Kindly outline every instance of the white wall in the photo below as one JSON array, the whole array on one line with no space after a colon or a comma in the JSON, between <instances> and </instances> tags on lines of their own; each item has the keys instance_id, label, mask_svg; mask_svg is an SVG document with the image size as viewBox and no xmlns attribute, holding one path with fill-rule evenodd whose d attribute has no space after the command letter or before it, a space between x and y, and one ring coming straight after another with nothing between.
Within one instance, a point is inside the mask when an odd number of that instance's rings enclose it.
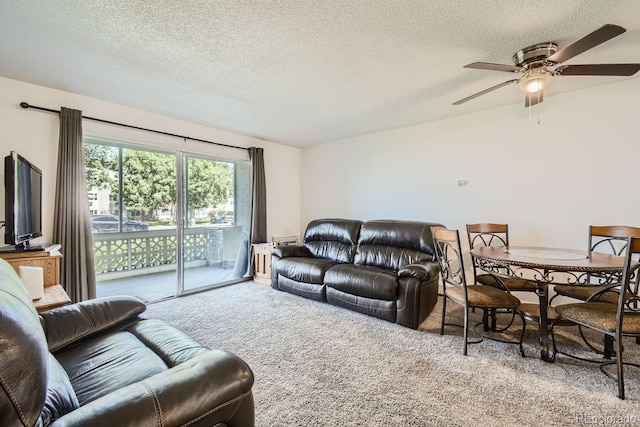
<instances>
[{"instance_id":1,"label":"white wall","mask_svg":"<svg viewBox=\"0 0 640 427\"><path fill-rule=\"evenodd\" d=\"M267 186L267 228L269 237L296 234L300 228L300 149L293 148L183 121L79 95L0 77L0 154L3 158L13 149L43 170L43 208L44 236L36 240L35 244L51 241L52 233L59 122L57 114L22 109L18 104L23 101L35 105L58 110L61 106L82 110L84 115L242 147L258 146L264 148L265 167ZM178 139L85 120L83 124L84 134L159 147L178 148L186 152L204 154L232 159L248 159L246 150L227 149L208 144ZM0 197L0 216L4 217L4 197Z\"/></svg>"},{"instance_id":2,"label":"white wall","mask_svg":"<svg viewBox=\"0 0 640 427\"><path fill-rule=\"evenodd\" d=\"M301 234L309 220L324 217L340 217L365 219L388 218L434 221L462 230L467 222L484 221L509 222L512 244L533 244L585 248L588 224L623 224L640 226L640 199L635 193L635 184L639 175L636 166L640 148L635 100L640 88L640 79L636 78L577 92L547 97L539 107L541 125L530 124L528 111L518 104L466 116L338 141L300 150L95 99L0 77L0 154L16 150L43 170L45 181L44 208L45 242L51 238L59 118L53 114L19 108L20 101L56 109L62 106L80 109L87 115L234 145L264 147L268 200L268 236ZM246 155L245 151L220 149L206 144L191 142L85 121L85 134L157 146L179 147L187 151L230 157ZM456 187L457 179L467 179L468 186ZM4 211L4 198L0 196L0 217Z\"/></svg>"},{"instance_id":3,"label":"white wall","mask_svg":"<svg viewBox=\"0 0 640 427\"><path fill-rule=\"evenodd\" d=\"M342 140L305 149L302 153L302 230L311 219L326 217L341 217L367 220L389 218L440 222L451 228L459 228L465 243L465 224L472 222L505 222L510 224L510 240L513 245L542 245L586 249L588 225L620 224L640 226L640 199L636 187L639 177L640 142L637 97L640 92L640 78L635 78L586 90L548 97L539 106L540 125L536 125L537 114L531 117L521 103L475 114L374 134ZM455 182L460 179L468 180L468 185L459 188Z\"/></svg>"}]
</instances>

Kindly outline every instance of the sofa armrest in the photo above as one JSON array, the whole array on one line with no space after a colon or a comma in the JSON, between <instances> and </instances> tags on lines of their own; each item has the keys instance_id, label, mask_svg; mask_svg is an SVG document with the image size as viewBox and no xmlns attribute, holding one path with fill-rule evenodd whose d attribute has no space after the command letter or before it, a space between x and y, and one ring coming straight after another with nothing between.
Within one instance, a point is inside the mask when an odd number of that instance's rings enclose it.
<instances>
[{"instance_id":1,"label":"sofa armrest","mask_svg":"<svg viewBox=\"0 0 640 427\"><path fill-rule=\"evenodd\" d=\"M433 262L424 263L408 264L401 268L398 272L398 277L403 278L415 277L421 281L430 281L433 277L438 275L440 272L439 268L437 264Z\"/></svg>"},{"instance_id":2,"label":"sofa armrest","mask_svg":"<svg viewBox=\"0 0 640 427\"><path fill-rule=\"evenodd\" d=\"M311 257L312 255L310 251L306 247L302 246L291 245L289 246L282 246L275 248L272 252L272 256L277 256L278 258L295 257Z\"/></svg>"},{"instance_id":3,"label":"sofa armrest","mask_svg":"<svg viewBox=\"0 0 640 427\"><path fill-rule=\"evenodd\" d=\"M137 298L128 296L114 296L89 300L55 309L40 314L41 322L47 339L49 350L53 352L73 343L118 324L123 324L136 318L140 314L146 310L146 304Z\"/></svg>"},{"instance_id":4,"label":"sofa armrest","mask_svg":"<svg viewBox=\"0 0 640 427\"><path fill-rule=\"evenodd\" d=\"M409 328L418 329L420 325L432 311L438 299L438 289L440 281L440 270L438 265L434 262L426 262L424 263L407 265L398 271L398 275L399 293L397 303L397 312L396 323L400 324Z\"/></svg>"},{"instance_id":5,"label":"sofa armrest","mask_svg":"<svg viewBox=\"0 0 640 427\"><path fill-rule=\"evenodd\" d=\"M128 427L159 425L167 427L187 425L202 426L224 425L231 427L253 426L255 416L252 392L253 374L248 366L238 357L223 350L211 350L163 372L113 392L86 404L54 421L50 426L55 427L84 426L105 427L119 426Z\"/></svg>"}]
</instances>

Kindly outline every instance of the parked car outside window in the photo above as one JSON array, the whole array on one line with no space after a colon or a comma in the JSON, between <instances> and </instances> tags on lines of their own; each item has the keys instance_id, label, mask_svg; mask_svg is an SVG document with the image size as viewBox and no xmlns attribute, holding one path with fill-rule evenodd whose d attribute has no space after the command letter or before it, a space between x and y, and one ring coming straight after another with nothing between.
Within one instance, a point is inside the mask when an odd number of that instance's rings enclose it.
<instances>
[{"instance_id":1,"label":"parked car outside window","mask_svg":"<svg viewBox=\"0 0 640 427\"><path fill-rule=\"evenodd\" d=\"M231 224L235 223L234 222L234 217L233 212L228 212L224 213L224 212L216 215L211 219L211 223L222 224L226 223Z\"/></svg>"},{"instance_id":2,"label":"parked car outside window","mask_svg":"<svg viewBox=\"0 0 640 427\"><path fill-rule=\"evenodd\" d=\"M100 214L91 216L91 223L92 233L117 232L119 231L119 219L117 215ZM122 232L141 231L147 231L149 228L148 224L140 221L130 220L123 218L122 227Z\"/></svg>"}]
</instances>

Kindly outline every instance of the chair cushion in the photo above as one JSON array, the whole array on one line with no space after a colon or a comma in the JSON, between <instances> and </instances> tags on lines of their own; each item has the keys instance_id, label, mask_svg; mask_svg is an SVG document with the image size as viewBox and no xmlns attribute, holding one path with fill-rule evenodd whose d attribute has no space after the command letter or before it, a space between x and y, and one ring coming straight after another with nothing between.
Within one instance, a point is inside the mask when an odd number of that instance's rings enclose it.
<instances>
[{"instance_id":1,"label":"chair cushion","mask_svg":"<svg viewBox=\"0 0 640 427\"><path fill-rule=\"evenodd\" d=\"M160 357L141 342L131 332L118 331L108 334L100 335L59 351L55 355L68 374L69 378L78 398L80 405L84 405L96 399L133 383L138 382L169 368Z\"/></svg>"},{"instance_id":2,"label":"chair cushion","mask_svg":"<svg viewBox=\"0 0 640 427\"><path fill-rule=\"evenodd\" d=\"M347 264L340 264L330 268L326 273L324 282L327 287L336 289L348 294L374 299L393 301L397 299L398 291L397 275L393 272L378 268Z\"/></svg>"},{"instance_id":3,"label":"chair cushion","mask_svg":"<svg viewBox=\"0 0 640 427\"><path fill-rule=\"evenodd\" d=\"M78 398L79 404L83 405L109 393L129 385L146 379L207 351L205 347L182 332L156 319L138 321L126 330L103 334L82 341L72 346L66 347L54 354L67 373Z\"/></svg>"},{"instance_id":4,"label":"chair cushion","mask_svg":"<svg viewBox=\"0 0 640 427\"><path fill-rule=\"evenodd\" d=\"M563 318L585 326L590 327L605 332L614 332L616 328L617 312L617 306L606 302L590 302L588 303L580 303L560 305L555 307L558 314L560 314ZM625 313L623 320L622 333L640 333L640 313Z\"/></svg>"},{"instance_id":5,"label":"chair cushion","mask_svg":"<svg viewBox=\"0 0 640 427\"><path fill-rule=\"evenodd\" d=\"M556 294L580 300L585 301L594 294L599 291L606 288L608 286L600 285L556 285L554 288ZM599 297L598 302L605 302L613 304L617 304L618 302L619 293L615 292L606 292Z\"/></svg>"},{"instance_id":6,"label":"chair cushion","mask_svg":"<svg viewBox=\"0 0 640 427\"><path fill-rule=\"evenodd\" d=\"M502 282L510 291L530 291L532 292L536 290L536 283L532 281L528 280L513 278L505 278L501 277L497 278L496 276L489 274L481 274L476 276L476 281L482 285L495 287L499 289L503 289L501 284L499 284L498 280Z\"/></svg>"},{"instance_id":7,"label":"chair cushion","mask_svg":"<svg viewBox=\"0 0 640 427\"><path fill-rule=\"evenodd\" d=\"M291 257L281 259L275 264L275 273L298 282L317 284L322 284L326 271L337 263L329 260L316 258Z\"/></svg>"},{"instance_id":8,"label":"chair cushion","mask_svg":"<svg viewBox=\"0 0 640 427\"><path fill-rule=\"evenodd\" d=\"M495 308L516 309L520 304L520 300L509 293L490 286L476 285L467 286L467 294L469 307L486 308ZM464 305L464 289L460 287L447 286L446 291L446 296L458 303Z\"/></svg>"}]
</instances>

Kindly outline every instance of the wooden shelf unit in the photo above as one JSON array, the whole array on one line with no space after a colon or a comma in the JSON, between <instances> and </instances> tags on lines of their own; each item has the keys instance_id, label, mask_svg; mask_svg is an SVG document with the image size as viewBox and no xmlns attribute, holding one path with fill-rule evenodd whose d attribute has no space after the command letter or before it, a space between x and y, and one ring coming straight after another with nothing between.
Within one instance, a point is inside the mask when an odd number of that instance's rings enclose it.
<instances>
[{"instance_id":1,"label":"wooden shelf unit","mask_svg":"<svg viewBox=\"0 0 640 427\"><path fill-rule=\"evenodd\" d=\"M254 282L270 286L271 284L271 254L273 249L273 245L269 243L262 243L260 244L252 244L252 246L254 257Z\"/></svg>"}]
</instances>

